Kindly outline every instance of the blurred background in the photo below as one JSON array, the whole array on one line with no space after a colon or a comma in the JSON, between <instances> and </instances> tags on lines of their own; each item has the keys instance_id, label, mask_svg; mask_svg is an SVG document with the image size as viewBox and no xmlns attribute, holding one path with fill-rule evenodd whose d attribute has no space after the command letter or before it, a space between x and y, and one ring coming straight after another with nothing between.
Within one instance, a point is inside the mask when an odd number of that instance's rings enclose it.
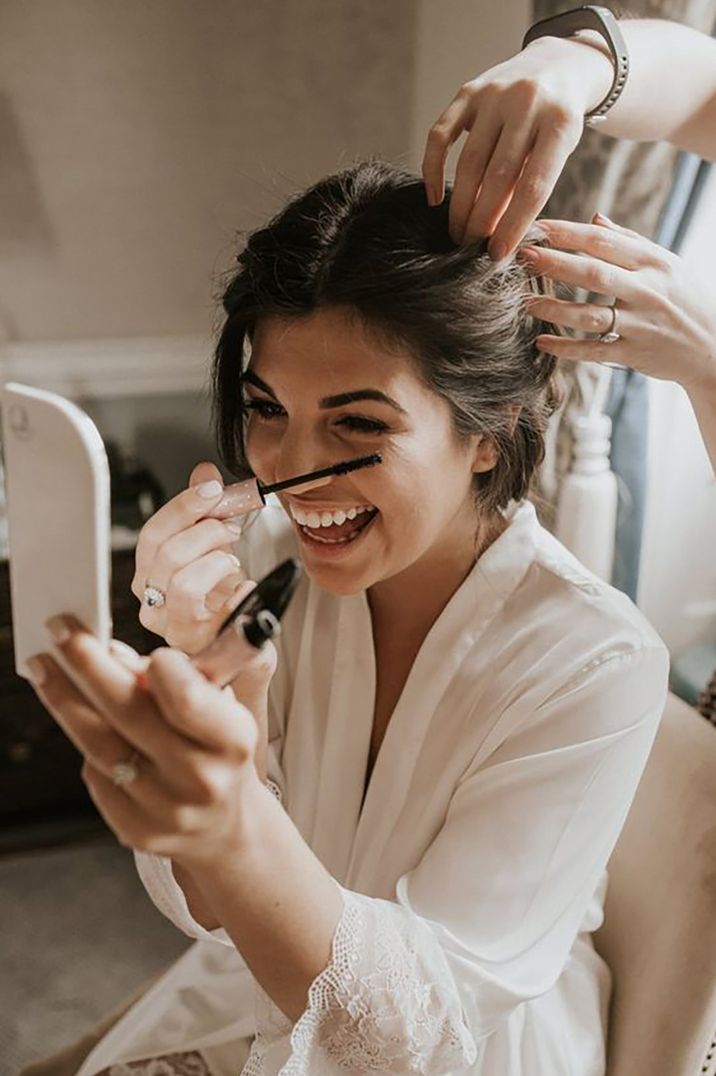
<instances>
[{"instance_id":1,"label":"blurred background","mask_svg":"<svg viewBox=\"0 0 716 1076\"><path fill-rule=\"evenodd\" d=\"M159 501L183 488L196 461L216 458L210 427L208 376L221 282L245 233L267 221L292 194L324 175L372 155L419 172L428 129L465 81L517 51L530 22L576 4L545 0L250 0L0 0L0 381L15 380L61 392L85 407L112 448L115 522L125 525L113 557L115 633L145 651L155 640L138 628L136 603L130 594L133 529ZM99 820L79 777L80 759L13 673L6 563L0 558L0 869L0 910L7 938L0 1002L0 1071L9 1072L70 1042L146 979L156 974L189 944L151 905L134 874L132 859ZM716 522L716 488L686 396L673 384L621 377L611 385L607 409L614 422L612 466L619 479L620 507L612 580L635 599L671 648L687 698L716 663L716 560L711 549ZM713 277L716 189L712 172L668 147L638 147L588 131L547 208L554 214L587 221L596 208L680 251L698 271ZM716 8L714 0L642 0L629 11L680 19L710 33ZM556 452L548 484L556 496L561 481Z\"/></svg>"},{"instance_id":2,"label":"blurred background","mask_svg":"<svg viewBox=\"0 0 716 1076\"><path fill-rule=\"evenodd\" d=\"M34 378L81 397L103 431L148 461L169 495L182 488L195 461L214 452L208 433L205 382L221 274L229 268L241 233L263 224L294 191L370 153L417 170L428 127L467 76L516 48L527 19L527 3L487 4L311 0L246 3L235 0L124 0L121 4L92 0L4 0L0 7L0 143L2 147L0 238L0 367L5 377Z\"/></svg>"}]
</instances>

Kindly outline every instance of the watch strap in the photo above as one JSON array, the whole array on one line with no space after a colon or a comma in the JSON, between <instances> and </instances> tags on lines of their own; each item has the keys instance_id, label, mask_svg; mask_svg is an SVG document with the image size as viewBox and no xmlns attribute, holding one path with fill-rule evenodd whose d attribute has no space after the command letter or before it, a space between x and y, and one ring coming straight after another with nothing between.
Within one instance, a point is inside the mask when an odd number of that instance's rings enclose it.
<instances>
[{"instance_id":1,"label":"watch strap","mask_svg":"<svg viewBox=\"0 0 716 1076\"><path fill-rule=\"evenodd\" d=\"M595 125L604 120L608 112L618 99L625 86L629 71L629 59L627 47L616 18L608 8L596 5L585 5L538 21L529 28L523 39L522 48L526 47L531 41L544 36L571 37L581 30L591 30L597 32L604 40L609 50L614 69L612 85L608 93L600 103L586 114L585 122L590 125Z\"/></svg>"}]
</instances>

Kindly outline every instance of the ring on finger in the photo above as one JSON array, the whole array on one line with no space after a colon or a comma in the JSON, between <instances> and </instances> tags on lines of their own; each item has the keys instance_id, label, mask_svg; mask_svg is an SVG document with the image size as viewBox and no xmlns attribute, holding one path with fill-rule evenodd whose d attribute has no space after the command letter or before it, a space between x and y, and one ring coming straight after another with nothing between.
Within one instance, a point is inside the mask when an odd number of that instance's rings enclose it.
<instances>
[{"instance_id":1,"label":"ring on finger","mask_svg":"<svg viewBox=\"0 0 716 1076\"><path fill-rule=\"evenodd\" d=\"M143 593L143 601L149 608L160 608L166 604L166 593L158 587L151 584L147 581Z\"/></svg>"},{"instance_id":2,"label":"ring on finger","mask_svg":"<svg viewBox=\"0 0 716 1076\"><path fill-rule=\"evenodd\" d=\"M141 757L140 753L136 749L132 751L128 758L118 762L113 766L112 775L112 780L114 784L121 788L133 783L139 775L139 770L138 768Z\"/></svg>"},{"instance_id":3,"label":"ring on finger","mask_svg":"<svg viewBox=\"0 0 716 1076\"><path fill-rule=\"evenodd\" d=\"M616 331L617 307L616 302L609 307L611 314L611 321L609 326L606 331L602 333L598 336L598 340L603 343L611 344L617 341L621 338L620 334Z\"/></svg>"}]
</instances>

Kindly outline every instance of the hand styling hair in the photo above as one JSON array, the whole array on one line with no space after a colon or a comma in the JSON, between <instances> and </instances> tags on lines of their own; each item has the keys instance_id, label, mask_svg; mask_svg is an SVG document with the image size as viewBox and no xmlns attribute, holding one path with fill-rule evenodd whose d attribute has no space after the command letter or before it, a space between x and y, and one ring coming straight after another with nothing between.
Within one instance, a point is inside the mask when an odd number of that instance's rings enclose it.
<instances>
[{"instance_id":1,"label":"hand styling hair","mask_svg":"<svg viewBox=\"0 0 716 1076\"><path fill-rule=\"evenodd\" d=\"M254 328L261 317L298 317L335 306L360 319L365 330L385 346L409 350L415 360L417 376L449 404L458 439L480 433L496 443L498 460L492 471L474 475L476 508L484 518L527 495L534 471L543 458L546 423L559 401L554 382L555 360L535 347L535 336L555 329L528 315L525 303L531 295L548 291L546 281L529 275L514 257L497 264L488 257L483 240L458 248L448 232L449 185L442 205L429 208L421 179L382 161L369 161L327 177L295 197L265 226L250 234L222 299L226 316L217 345L213 370L214 415L219 449L226 465L239 476L251 474L244 452L245 423L239 381ZM541 235L533 230L523 243L542 244Z\"/></svg>"}]
</instances>

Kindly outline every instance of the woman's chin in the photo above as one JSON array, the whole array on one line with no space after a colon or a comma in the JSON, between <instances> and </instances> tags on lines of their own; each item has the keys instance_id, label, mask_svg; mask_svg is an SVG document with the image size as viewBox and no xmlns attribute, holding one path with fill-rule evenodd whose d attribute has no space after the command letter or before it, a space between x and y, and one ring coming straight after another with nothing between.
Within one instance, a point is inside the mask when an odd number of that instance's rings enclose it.
<instances>
[{"instance_id":1,"label":"woman's chin","mask_svg":"<svg viewBox=\"0 0 716 1076\"><path fill-rule=\"evenodd\" d=\"M316 586L320 589L338 596L351 596L365 591L372 581L367 582L362 578L347 571L326 570L326 567L313 564L307 564L306 560L302 561L305 573Z\"/></svg>"}]
</instances>

